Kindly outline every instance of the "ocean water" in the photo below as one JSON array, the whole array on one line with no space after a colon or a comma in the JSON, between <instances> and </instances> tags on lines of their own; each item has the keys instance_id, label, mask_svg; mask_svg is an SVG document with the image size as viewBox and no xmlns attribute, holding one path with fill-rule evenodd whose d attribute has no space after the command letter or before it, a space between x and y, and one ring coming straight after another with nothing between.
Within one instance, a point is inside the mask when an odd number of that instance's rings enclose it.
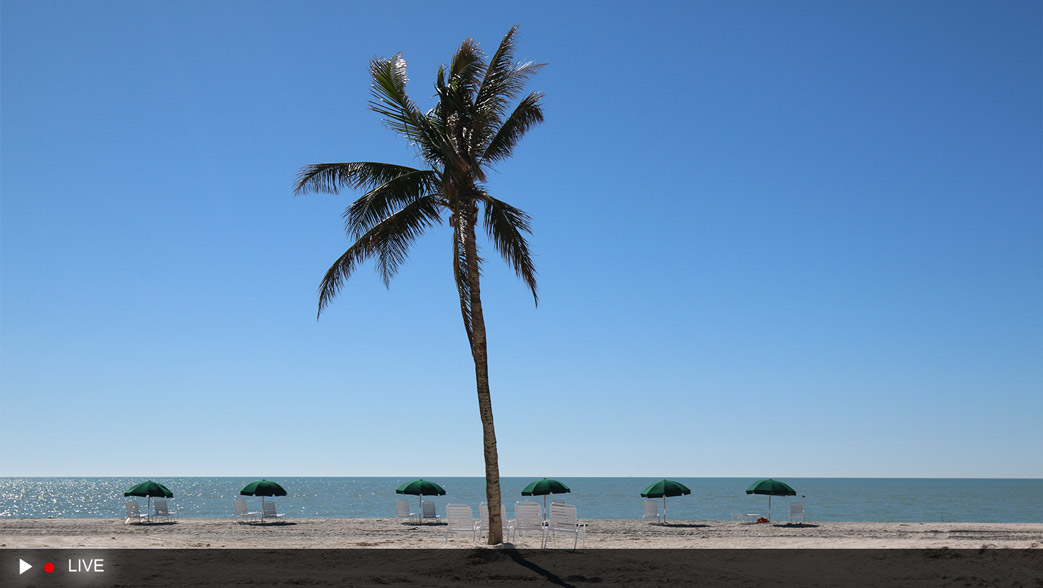
<instances>
[{"instance_id":1,"label":"ocean water","mask_svg":"<svg viewBox=\"0 0 1043 588\"><path fill-rule=\"evenodd\" d=\"M1043 522L1043 479L918 479L788 478L784 480L798 492L796 497L772 497L772 513L775 519L786 519L790 502L804 502L808 518L814 521ZM143 479L137 478L99 477L93 478L0 478L0 518L122 518L125 511L123 492ZM402 477L274 477L289 493L274 499L280 512L293 517L366 518L393 517L395 500L406 498L415 509L419 497L395 495L394 489L413 478ZM666 499L668 520L728 520L732 513L768 513L768 496L744 494L754 478L675 478L693 490L691 495ZM640 519L643 511L643 499L638 494L656 479L636 478L580 478L557 478L572 488L570 494L551 496L576 505L581 518ZM222 477L172 477L155 479L175 493L171 505L181 517L228 518L233 513L232 500L252 478ZM473 477L430 478L445 487L447 495L423 498L435 502L443 516L446 503L470 504L475 510L484 499L484 478ZM515 501L526 500L519 493L533 478L501 478L503 501L511 517ZM249 503L259 502L260 498L245 497ZM139 498L143 513L146 500Z\"/></svg>"}]
</instances>

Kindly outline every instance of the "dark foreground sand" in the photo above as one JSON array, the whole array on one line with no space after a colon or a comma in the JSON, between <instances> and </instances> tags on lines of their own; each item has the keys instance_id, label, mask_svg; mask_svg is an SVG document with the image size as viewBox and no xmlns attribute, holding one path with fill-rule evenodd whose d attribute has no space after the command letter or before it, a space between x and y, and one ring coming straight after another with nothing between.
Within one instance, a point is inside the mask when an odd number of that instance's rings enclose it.
<instances>
[{"instance_id":1,"label":"dark foreground sand","mask_svg":"<svg viewBox=\"0 0 1043 588\"><path fill-rule=\"evenodd\" d=\"M665 586L672 587L856 587L871 586L913 588L956 587L1038 587L1043 569L1043 549L995 549L975 550L915 549L852 550L842 549L610 549L558 550L470 548L466 549L310 549L294 550L216 549L0 550L0 583L6 588L46 587L51 588L161 588L245 586L352 586L452 587L465 586L554 586L584 588ZM86 560L104 562L104 573L70 573L65 566ZM22 576L17 573L16 561L23 558L35 566ZM56 562L52 573L43 572L45 562Z\"/></svg>"}]
</instances>

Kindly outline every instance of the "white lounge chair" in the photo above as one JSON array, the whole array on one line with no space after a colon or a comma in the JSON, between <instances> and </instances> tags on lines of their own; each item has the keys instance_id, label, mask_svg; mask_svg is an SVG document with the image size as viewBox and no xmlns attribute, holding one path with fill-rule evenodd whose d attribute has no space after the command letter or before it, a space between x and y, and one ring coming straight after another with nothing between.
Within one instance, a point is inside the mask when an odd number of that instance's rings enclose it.
<instances>
[{"instance_id":1,"label":"white lounge chair","mask_svg":"<svg viewBox=\"0 0 1043 588\"><path fill-rule=\"evenodd\" d=\"M155 511L154 515L158 520L162 519L167 521L176 520L177 512L173 512L169 511L167 500L163 499L157 499L153 502Z\"/></svg>"},{"instance_id":2,"label":"white lounge chair","mask_svg":"<svg viewBox=\"0 0 1043 588\"><path fill-rule=\"evenodd\" d=\"M644 500L644 513L641 519L656 519L658 523L662 521L662 519L658 512L658 500Z\"/></svg>"},{"instance_id":3,"label":"white lounge chair","mask_svg":"<svg viewBox=\"0 0 1043 588\"><path fill-rule=\"evenodd\" d=\"M402 520L402 519L407 520L411 523L417 522L417 514L409 510L408 501L406 500L398 500L396 503L396 518Z\"/></svg>"},{"instance_id":4,"label":"white lounge chair","mask_svg":"<svg viewBox=\"0 0 1043 588\"><path fill-rule=\"evenodd\" d=\"M789 519L791 523L796 517L800 517L802 523L806 522L805 517L804 505L801 503L791 503L790 508Z\"/></svg>"},{"instance_id":5,"label":"white lounge chair","mask_svg":"<svg viewBox=\"0 0 1043 588\"><path fill-rule=\"evenodd\" d=\"M552 507L556 505L562 505L567 504L562 500L553 500L549 503ZM547 510L544 514L544 520L549 519L549 510Z\"/></svg>"},{"instance_id":6,"label":"white lounge chair","mask_svg":"<svg viewBox=\"0 0 1043 588\"><path fill-rule=\"evenodd\" d=\"M468 533L472 536L472 541L476 541L477 526L472 515L471 507L469 505L453 504L446 505L447 524L446 531L446 543L448 543L449 533Z\"/></svg>"},{"instance_id":7,"label":"white lounge chair","mask_svg":"<svg viewBox=\"0 0 1043 588\"><path fill-rule=\"evenodd\" d=\"M516 542L519 533L537 532L540 536L541 543L541 547L544 545L546 528L545 527L542 514L542 508L539 503L530 501L518 501L515 506L515 522L513 528L513 538Z\"/></svg>"},{"instance_id":8,"label":"white lounge chair","mask_svg":"<svg viewBox=\"0 0 1043 588\"><path fill-rule=\"evenodd\" d=\"M487 503L483 502L479 505L480 519L476 539L488 533L490 527L489 514ZM510 525L507 517L505 507L501 504L500 514L501 526L504 538L509 537L513 526Z\"/></svg>"},{"instance_id":9,"label":"white lounge chair","mask_svg":"<svg viewBox=\"0 0 1043 588\"><path fill-rule=\"evenodd\" d=\"M141 514L137 502L133 501L128 501L125 503L126 515L125 524L138 524L147 521L148 517Z\"/></svg>"},{"instance_id":10,"label":"white lounge chair","mask_svg":"<svg viewBox=\"0 0 1043 588\"><path fill-rule=\"evenodd\" d=\"M437 522L439 518L436 511L436 506L434 502L424 502L422 507L421 518L423 520L433 520Z\"/></svg>"},{"instance_id":11,"label":"white lounge chair","mask_svg":"<svg viewBox=\"0 0 1043 588\"><path fill-rule=\"evenodd\" d=\"M238 521L255 517L261 513L258 512L252 512L248 510L245 500L239 499L234 499L235 519Z\"/></svg>"},{"instance_id":12,"label":"white lounge chair","mask_svg":"<svg viewBox=\"0 0 1043 588\"><path fill-rule=\"evenodd\" d=\"M276 511L275 503L271 501L265 501L262 506L262 521L266 518L276 519L277 520L286 516L283 514L278 514Z\"/></svg>"},{"instance_id":13,"label":"white lounge chair","mask_svg":"<svg viewBox=\"0 0 1043 588\"><path fill-rule=\"evenodd\" d=\"M547 531L553 544L555 536L559 533L573 535L574 539L574 544L573 549L575 550L578 545L581 534L584 538L585 545L585 524L578 521L577 516L577 511L575 505L559 504L552 504L550 508L550 518L548 523Z\"/></svg>"}]
</instances>

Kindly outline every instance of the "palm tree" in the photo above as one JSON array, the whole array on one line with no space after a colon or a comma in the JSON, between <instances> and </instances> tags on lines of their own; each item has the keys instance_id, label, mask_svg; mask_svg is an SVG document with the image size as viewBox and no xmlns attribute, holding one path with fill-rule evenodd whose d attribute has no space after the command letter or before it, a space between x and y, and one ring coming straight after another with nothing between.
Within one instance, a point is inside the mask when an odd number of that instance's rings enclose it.
<instances>
[{"instance_id":1,"label":"palm tree","mask_svg":"<svg viewBox=\"0 0 1043 588\"><path fill-rule=\"evenodd\" d=\"M319 316L340 290L344 282L365 259L374 258L386 287L407 255L410 245L429 227L446 219L452 230L452 268L459 295L460 308L475 367L479 411L483 429L487 501L490 517L489 545L501 543L500 498L498 459L489 383L486 335L480 292L481 259L475 234L481 212L486 233L499 253L531 290L537 304L536 273L525 234L531 234L528 214L491 196L486 186L486 170L509 157L524 134L543 120L540 92L529 93L510 110L510 106L542 64L513 62L516 26L508 32L488 62L474 39L464 40L447 69L440 66L436 79L437 105L424 114L406 94L406 65L401 55L371 60L372 96L370 108L382 116L388 127L407 138L416 148L424 168L372 162L322 163L301 168L294 193L322 192L337 193L342 187L366 191L344 211L346 232L355 241L328 270L319 287Z\"/></svg>"}]
</instances>

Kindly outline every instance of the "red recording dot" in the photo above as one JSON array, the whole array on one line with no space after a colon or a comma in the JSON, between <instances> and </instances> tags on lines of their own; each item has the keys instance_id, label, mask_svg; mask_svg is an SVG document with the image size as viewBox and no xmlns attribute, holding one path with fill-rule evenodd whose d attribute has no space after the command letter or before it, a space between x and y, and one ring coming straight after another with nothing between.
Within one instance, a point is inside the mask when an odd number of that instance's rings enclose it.
<instances>
[{"instance_id":1,"label":"red recording dot","mask_svg":"<svg viewBox=\"0 0 1043 588\"><path fill-rule=\"evenodd\" d=\"M46 573L52 573L55 569L54 563L48 562L44 564L43 568Z\"/></svg>"}]
</instances>

